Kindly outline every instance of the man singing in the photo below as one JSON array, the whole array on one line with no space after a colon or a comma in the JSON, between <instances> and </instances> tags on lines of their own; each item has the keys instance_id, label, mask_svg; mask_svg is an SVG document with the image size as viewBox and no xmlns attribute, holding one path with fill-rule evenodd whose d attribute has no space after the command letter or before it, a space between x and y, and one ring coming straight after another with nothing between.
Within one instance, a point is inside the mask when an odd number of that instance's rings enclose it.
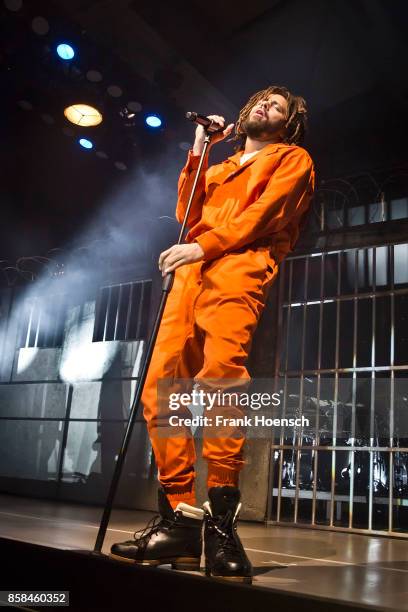
<instances>
[{"instance_id":1,"label":"man singing","mask_svg":"<svg viewBox=\"0 0 408 612\"><path fill-rule=\"evenodd\" d=\"M175 270L174 284L167 302L142 398L144 413L158 468L161 487L158 492L160 518L135 534L134 539L112 545L111 556L126 561L154 565L169 563L176 569L199 569L202 546L202 520L204 516L204 549L206 574L216 578L246 582L252 582L252 569L236 530L237 519L240 508L239 473L243 466L244 435L226 431L221 435L203 430L203 454L208 466L207 480L209 501L204 503L204 511L196 507L194 483L195 446L190 429L186 427L183 435L163 435L163 419L169 416L158 409L158 380L188 379L202 388L210 389L212 380L226 389L248 384L250 377L246 365L253 335L265 304L270 287L277 277L279 264L294 247L312 196L314 184L313 161L301 146L306 124L306 105L303 99L290 93L285 87L272 86L253 95L241 111L235 127L236 138L241 140L240 150L222 163L209 167L206 159L187 223L189 229L185 244L173 246L160 254L159 267L163 276ZM180 176L176 217L182 222L204 144L205 130L198 125L192 151ZM224 127L224 117L212 115L210 119L224 130L212 135L211 146L232 134L233 124ZM216 406L213 414L223 414L225 407Z\"/></svg>"}]
</instances>

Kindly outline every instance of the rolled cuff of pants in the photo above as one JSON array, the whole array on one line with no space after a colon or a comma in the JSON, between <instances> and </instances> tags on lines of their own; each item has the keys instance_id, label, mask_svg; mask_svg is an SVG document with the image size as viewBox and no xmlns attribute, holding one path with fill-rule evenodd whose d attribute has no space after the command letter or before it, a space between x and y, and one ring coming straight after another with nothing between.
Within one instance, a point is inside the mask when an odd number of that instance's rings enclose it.
<instances>
[{"instance_id":1,"label":"rolled cuff of pants","mask_svg":"<svg viewBox=\"0 0 408 612\"><path fill-rule=\"evenodd\" d=\"M195 494L194 485L184 488L180 488L175 492L173 486L170 491L164 487L165 488L166 496L172 507L174 509L177 507L178 503L183 502L196 507L196 498Z\"/></svg>"},{"instance_id":2,"label":"rolled cuff of pants","mask_svg":"<svg viewBox=\"0 0 408 612\"><path fill-rule=\"evenodd\" d=\"M208 488L220 486L238 486L239 478L239 473L243 466L244 462L242 460L242 465L232 469L227 468L218 466L215 464L208 462L208 471L207 484Z\"/></svg>"}]
</instances>

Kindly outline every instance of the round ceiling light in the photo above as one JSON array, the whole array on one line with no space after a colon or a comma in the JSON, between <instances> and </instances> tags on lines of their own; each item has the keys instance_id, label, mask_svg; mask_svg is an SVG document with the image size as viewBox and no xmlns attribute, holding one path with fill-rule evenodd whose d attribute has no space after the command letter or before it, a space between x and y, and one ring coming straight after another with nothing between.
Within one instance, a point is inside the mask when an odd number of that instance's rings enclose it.
<instances>
[{"instance_id":1,"label":"round ceiling light","mask_svg":"<svg viewBox=\"0 0 408 612\"><path fill-rule=\"evenodd\" d=\"M67 61L72 60L75 55L75 51L73 47L69 44L67 43L62 43L58 45L56 50L59 57L64 60Z\"/></svg>"},{"instance_id":2,"label":"round ceiling light","mask_svg":"<svg viewBox=\"0 0 408 612\"><path fill-rule=\"evenodd\" d=\"M84 104L75 104L68 107L64 109L64 116L72 123L79 126L84 127L89 127L98 125L102 122L103 118L101 113L95 108L91 106Z\"/></svg>"}]
</instances>

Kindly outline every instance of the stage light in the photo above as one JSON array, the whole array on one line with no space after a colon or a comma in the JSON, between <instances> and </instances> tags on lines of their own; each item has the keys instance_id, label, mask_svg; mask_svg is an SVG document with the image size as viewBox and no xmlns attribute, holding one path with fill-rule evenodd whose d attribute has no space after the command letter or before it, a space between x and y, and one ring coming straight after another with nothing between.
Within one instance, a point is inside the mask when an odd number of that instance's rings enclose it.
<instances>
[{"instance_id":1,"label":"stage light","mask_svg":"<svg viewBox=\"0 0 408 612\"><path fill-rule=\"evenodd\" d=\"M66 60L70 60L75 56L75 52L72 46L66 43L62 43L57 46L57 53L61 59Z\"/></svg>"},{"instance_id":2,"label":"stage light","mask_svg":"<svg viewBox=\"0 0 408 612\"><path fill-rule=\"evenodd\" d=\"M156 128L160 127L162 124L162 122L160 118L156 115L150 115L146 117L146 123L149 127Z\"/></svg>"},{"instance_id":3,"label":"stage light","mask_svg":"<svg viewBox=\"0 0 408 612\"><path fill-rule=\"evenodd\" d=\"M33 19L31 24L33 31L37 34L41 36L47 34L49 31L50 27L48 22L45 18L41 16L38 16Z\"/></svg>"},{"instance_id":4,"label":"stage light","mask_svg":"<svg viewBox=\"0 0 408 612\"><path fill-rule=\"evenodd\" d=\"M142 106L139 102L135 101L129 101L127 105L128 109L134 112L140 112L142 108Z\"/></svg>"},{"instance_id":5,"label":"stage light","mask_svg":"<svg viewBox=\"0 0 408 612\"><path fill-rule=\"evenodd\" d=\"M83 148L88 149L92 149L93 147L93 143L89 140L84 138L80 138L82 139L79 139L79 143Z\"/></svg>"},{"instance_id":6,"label":"stage light","mask_svg":"<svg viewBox=\"0 0 408 612\"><path fill-rule=\"evenodd\" d=\"M102 114L95 108L91 106L84 104L76 104L65 108L64 112L64 116L72 123L79 126L84 127L95 126L101 123L103 119Z\"/></svg>"},{"instance_id":7,"label":"stage light","mask_svg":"<svg viewBox=\"0 0 408 612\"><path fill-rule=\"evenodd\" d=\"M115 85L110 85L107 89L108 94L112 97L117 98L122 96L123 95L123 91L119 86Z\"/></svg>"},{"instance_id":8,"label":"stage light","mask_svg":"<svg viewBox=\"0 0 408 612\"><path fill-rule=\"evenodd\" d=\"M103 80L103 76L101 72L97 71L98 70L90 69L86 74L86 78L91 82L99 82Z\"/></svg>"}]
</instances>

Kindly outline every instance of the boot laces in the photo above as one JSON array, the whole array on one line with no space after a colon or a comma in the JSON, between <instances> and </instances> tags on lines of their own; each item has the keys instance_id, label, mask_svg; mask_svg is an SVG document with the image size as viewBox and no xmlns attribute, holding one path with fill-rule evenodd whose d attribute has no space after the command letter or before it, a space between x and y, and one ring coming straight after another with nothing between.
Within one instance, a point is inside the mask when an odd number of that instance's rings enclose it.
<instances>
[{"instance_id":1,"label":"boot laces","mask_svg":"<svg viewBox=\"0 0 408 612\"><path fill-rule=\"evenodd\" d=\"M236 540L234 537L234 533L236 526L236 522L233 511L229 510L220 520L216 520L212 519L214 527L221 541L221 549L227 552L237 552L238 548Z\"/></svg>"},{"instance_id":2,"label":"boot laces","mask_svg":"<svg viewBox=\"0 0 408 612\"><path fill-rule=\"evenodd\" d=\"M139 542L143 541L147 542L151 536L159 531L163 527L170 527L174 525L175 521L161 516L160 514L159 514L152 517L144 528L135 531L133 535L133 539Z\"/></svg>"}]
</instances>

